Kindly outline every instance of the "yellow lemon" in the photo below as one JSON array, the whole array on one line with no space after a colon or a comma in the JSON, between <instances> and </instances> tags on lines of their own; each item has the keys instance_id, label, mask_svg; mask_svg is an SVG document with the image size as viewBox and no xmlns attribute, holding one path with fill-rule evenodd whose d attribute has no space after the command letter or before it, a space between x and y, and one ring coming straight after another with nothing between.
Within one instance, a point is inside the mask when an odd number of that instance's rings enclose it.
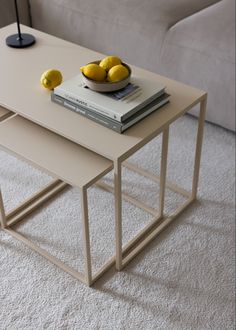
<instances>
[{"instance_id":1,"label":"yellow lemon","mask_svg":"<svg viewBox=\"0 0 236 330\"><path fill-rule=\"evenodd\" d=\"M42 86L46 88L51 90L55 88L57 86L61 84L63 78L61 72L55 69L50 69L46 71L42 74L40 81Z\"/></svg>"},{"instance_id":2,"label":"yellow lemon","mask_svg":"<svg viewBox=\"0 0 236 330\"><path fill-rule=\"evenodd\" d=\"M107 71L109 71L112 67L116 65L121 64L121 59L119 57L115 56L108 56L104 58L99 64L99 66L100 66Z\"/></svg>"},{"instance_id":3,"label":"yellow lemon","mask_svg":"<svg viewBox=\"0 0 236 330\"><path fill-rule=\"evenodd\" d=\"M123 65L119 64L120 65L113 66L108 72L107 76L107 80L110 82L116 82L125 79L127 76L128 78L129 73L128 69Z\"/></svg>"},{"instance_id":4,"label":"yellow lemon","mask_svg":"<svg viewBox=\"0 0 236 330\"><path fill-rule=\"evenodd\" d=\"M87 65L80 68L81 72L83 72L84 75L89 78L96 81L101 81L105 80L106 75L106 71L101 67L97 64L93 63L89 64L87 64Z\"/></svg>"}]
</instances>

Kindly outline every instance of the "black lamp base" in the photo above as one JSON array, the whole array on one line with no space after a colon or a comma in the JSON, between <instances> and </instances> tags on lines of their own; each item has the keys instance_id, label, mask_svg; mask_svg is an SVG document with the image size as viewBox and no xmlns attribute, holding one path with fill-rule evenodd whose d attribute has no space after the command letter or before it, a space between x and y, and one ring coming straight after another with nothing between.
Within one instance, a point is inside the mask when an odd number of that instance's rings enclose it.
<instances>
[{"instance_id":1,"label":"black lamp base","mask_svg":"<svg viewBox=\"0 0 236 330\"><path fill-rule=\"evenodd\" d=\"M34 44L35 43L35 39L33 35L22 33L20 38L18 34L15 34L10 36L6 38L6 43L9 47L18 48L25 48L30 46Z\"/></svg>"}]
</instances>

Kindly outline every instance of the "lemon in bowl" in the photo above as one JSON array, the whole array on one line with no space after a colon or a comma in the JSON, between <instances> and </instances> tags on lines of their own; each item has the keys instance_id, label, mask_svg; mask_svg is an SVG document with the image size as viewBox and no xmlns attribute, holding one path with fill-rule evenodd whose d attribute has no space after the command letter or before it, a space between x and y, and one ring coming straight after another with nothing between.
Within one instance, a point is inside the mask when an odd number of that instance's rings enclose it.
<instances>
[{"instance_id":1,"label":"lemon in bowl","mask_svg":"<svg viewBox=\"0 0 236 330\"><path fill-rule=\"evenodd\" d=\"M100 61L99 66L103 68L104 70L108 72L112 67L118 65L122 63L120 58L116 56L108 56L106 57Z\"/></svg>"},{"instance_id":2,"label":"lemon in bowl","mask_svg":"<svg viewBox=\"0 0 236 330\"><path fill-rule=\"evenodd\" d=\"M100 60L89 63L86 66L82 67L82 79L86 86L90 88L92 90L100 92L109 92L116 91L123 88L130 82L131 72L131 68L126 64L122 62L120 62L120 64L113 65L108 71L104 69L104 67L100 65L104 59ZM95 64L105 71L106 74L103 80L97 79L96 72L95 73L95 80L94 77L92 74L87 75L87 72L85 68L89 66L91 68L90 64ZM118 70L113 68L120 66ZM114 61L113 64L115 63Z\"/></svg>"},{"instance_id":3,"label":"lemon in bowl","mask_svg":"<svg viewBox=\"0 0 236 330\"><path fill-rule=\"evenodd\" d=\"M107 78L108 82L116 82L121 81L125 79L129 76L129 72L128 68L124 65L123 64L119 64L114 66L108 71Z\"/></svg>"},{"instance_id":4,"label":"lemon in bowl","mask_svg":"<svg viewBox=\"0 0 236 330\"><path fill-rule=\"evenodd\" d=\"M106 77L106 73L105 69L100 66L96 63L90 63L80 68L81 71L86 77L95 81L104 81Z\"/></svg>"}]
</instances>

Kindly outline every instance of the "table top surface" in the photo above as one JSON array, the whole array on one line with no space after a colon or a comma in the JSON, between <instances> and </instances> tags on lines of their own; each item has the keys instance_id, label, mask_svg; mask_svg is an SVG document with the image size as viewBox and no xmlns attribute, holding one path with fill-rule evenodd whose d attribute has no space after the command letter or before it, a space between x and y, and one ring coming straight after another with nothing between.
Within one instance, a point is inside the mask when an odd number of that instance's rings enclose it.
<instances>
[{"instance_id":1,"label":"table top surface","mask_svg":"<svg viewBox=\"0 0 236 330\"><path fill-rule=\"evenodd\" d=\"M47 171L51 175L64 181L73 186L81 188L90 186L100 178L113 169L113 163L109 160L69 140L18 115L15 115L9 119L2 122L0 132L0 143L2 148L27 161L35 166Z\"/></svg>"},{"instance_id":2,"label":"table top surface","mask_svg":"<svg viewBox=\"0 0 236 330\"><path fill-rule=\"evenodd\" d=\"M8 35L17 33L16 24L12 24L0 30L0 45L1 49L0 72L0 105L10 110L83 146L109 159L114 160L125 158L161 132L164 128L206 97L206 92L197 89L131 65L133 75L146 77L151 80L160 82L166 86L166 90L171 96L170 102L158 110L130 128L122 134L117 133L90 120L51 102L50 91L42 88L40 84L40 76L46 69L55 68L62 72L64 80L72 77L79 73L80 66L92 61L103 58L105 55L24 26L22 26L22 33L32 33L36 39L36 44L28 48L16 49L6 46L5 40Z\"/></svg>"}]
</instances>

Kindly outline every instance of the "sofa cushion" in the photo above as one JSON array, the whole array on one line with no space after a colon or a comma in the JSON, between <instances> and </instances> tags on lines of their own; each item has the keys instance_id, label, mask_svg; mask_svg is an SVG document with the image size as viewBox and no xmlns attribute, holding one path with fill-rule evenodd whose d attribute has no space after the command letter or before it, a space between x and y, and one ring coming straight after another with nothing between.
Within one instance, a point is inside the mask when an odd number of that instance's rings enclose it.
<instances>
[{"instance_id":1,"label":"sofa cushion","mask_svg":"<svg viewBox=\"0 0 236 330\"><path fill-rule=\"evenodd\" d=\"M179 22L168 31L164 42L160 59L160 73L164 74L175 79L195 86L208 92L207 120L225 127L231 130L235 130L235 4L234 0L224 0L191 16Z\"/></svg>"},{"instance_id":2,"label":"sofa cushion","mask_svg":"<svg viewBox=\"0 0 236 330\"><path fill-rule=\"evenodd\" d=\"M98 1L92 0L30 0L33 26L41 30L66 39L100 52L108 54L115 54L120 56L126 61L158 72L158 61L161 48L167 29L178 21L218 1L216 0L177 0L154 0L150 1L138 0L123 1L111 0L102 0Z\"/></svg>"}]
</instances>

